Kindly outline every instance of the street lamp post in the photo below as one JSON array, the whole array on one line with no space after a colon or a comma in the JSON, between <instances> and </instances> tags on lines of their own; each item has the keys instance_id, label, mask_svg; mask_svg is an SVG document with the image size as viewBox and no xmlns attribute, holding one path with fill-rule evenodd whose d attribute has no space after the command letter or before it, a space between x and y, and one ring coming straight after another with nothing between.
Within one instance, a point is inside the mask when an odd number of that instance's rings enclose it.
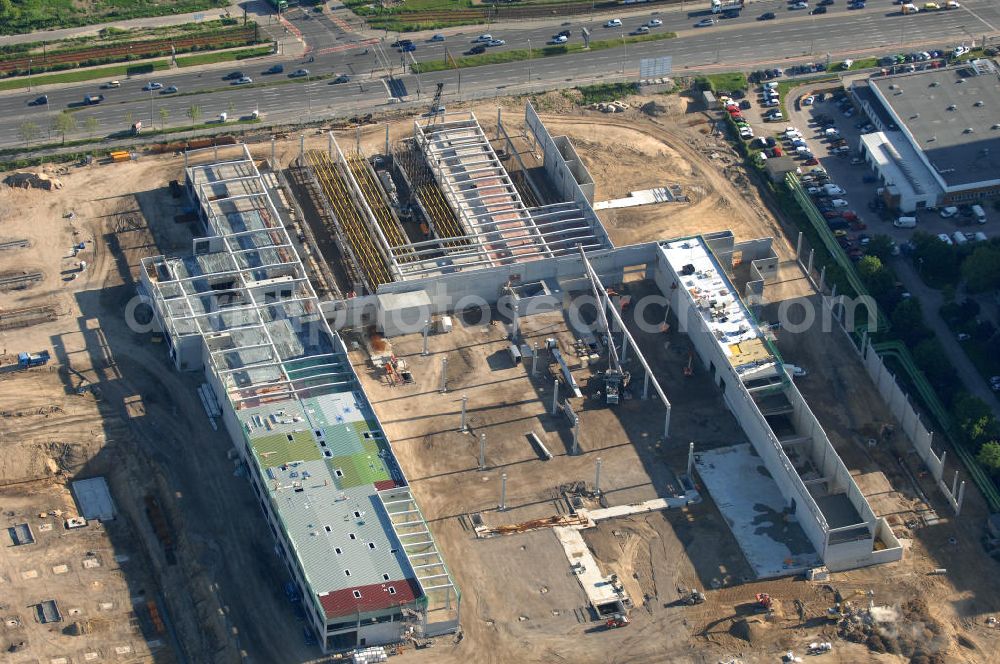
<instances>
[{"instance_id":1,"label":"street lamp post","mask_svg":"<svg viewBox=\"0 0 1000 664\"><path fill-rule=\"evenodd\" d=\"M531 63L532 53L531 42L529 38L527 41L528 47L527 72L527 78L529 84L531 79L530 61Z\"/></svg>"}]
</instances>

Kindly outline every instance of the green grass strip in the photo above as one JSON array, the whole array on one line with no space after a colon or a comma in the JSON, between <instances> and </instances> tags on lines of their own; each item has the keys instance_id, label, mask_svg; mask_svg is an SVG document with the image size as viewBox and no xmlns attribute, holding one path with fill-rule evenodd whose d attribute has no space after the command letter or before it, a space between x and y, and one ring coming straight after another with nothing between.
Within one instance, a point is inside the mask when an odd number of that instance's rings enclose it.
<instances>
[{"instance_id":1,"label":"green grass strip","mask_svg":"<svg viewBox=\"0 0 1000 664\"><path fill-rule=\"evenodd\" d=\"M230 51L214 52L205 53L191 56L177 58L177 63L178 67L186 67L230 61L239 60L255 57L259 57L273 54L274 50L271 46L264 46Z\"/></svg>"},{"instance_id":2,"label":"green grass strip","mask_svg":"<svg viewBox=\"0 0 1000 664\"><path fill-rule=\"evenodd\" d=\"M455 66L462 68L521 61L535 58L559 56L586 51L582 43L546 46L538 49L514 49L502 51L489 52L477 55L454 57ZM447 70L453 67L451 61L437 60L431 61L419 62L412 66L414 73L424 73ZM630 36L625 37L625 43L634 43L654 41L675 38L677 33L669 32ZM623 43L621 39L591 41L589 52L619 47Z\"/></svg>"},{"instance_id":3,"label":"green grass strip","mask_svg":"<svg viewBox=\"0 0 1000 664\"><path fill-rule=\"evenodd\" d=\"M125 64L93 69L76 70L54 74L39 75L30 78L30 83L35 86L62 83L70 83L122 76L133 75L169 69L169 60L159 60L140 64ZM26 89L29 83L28 77L19 77L15 79L0 80L0 91Z\"/></svg>"}]
</instances>

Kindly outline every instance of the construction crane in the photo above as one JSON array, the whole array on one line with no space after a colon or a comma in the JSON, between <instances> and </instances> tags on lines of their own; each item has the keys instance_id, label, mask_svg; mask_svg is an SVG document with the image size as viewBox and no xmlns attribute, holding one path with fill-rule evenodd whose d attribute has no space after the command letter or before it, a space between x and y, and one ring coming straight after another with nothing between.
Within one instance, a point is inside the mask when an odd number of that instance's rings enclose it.
<instances>
[{"instance_id":1,"label":"construction crane","mask_svg":"<svg viewBox=\"0 0 1000 664\"><path fill-rule=\"evenodd\" d=\"M606 404L615 405L620 402L621 391L627 384L629 375L622 369L615 344L605 310L607 292L602 293L603 287L589 262L581 244L580 252L597 304L600 323L606 336L609 353L609 365L604 374Z\"/></svg>"}]
</instances>

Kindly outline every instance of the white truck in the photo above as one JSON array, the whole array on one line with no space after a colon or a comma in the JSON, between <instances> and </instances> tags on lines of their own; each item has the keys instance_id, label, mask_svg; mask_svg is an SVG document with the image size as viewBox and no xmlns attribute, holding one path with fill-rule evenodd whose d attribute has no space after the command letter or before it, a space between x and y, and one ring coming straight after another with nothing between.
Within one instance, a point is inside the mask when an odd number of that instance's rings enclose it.
<instances>
[{"instance_id":1,"label":"white truck","mask_svg":"<svg viewBox=\"0 0 1000 664\"><path fill-rule=\"evenodd\" d=\"M740 11L744 6L744 0L711 0L711 12L714 14L719 14L731 10Z\"/></svg>"}]
</instances>

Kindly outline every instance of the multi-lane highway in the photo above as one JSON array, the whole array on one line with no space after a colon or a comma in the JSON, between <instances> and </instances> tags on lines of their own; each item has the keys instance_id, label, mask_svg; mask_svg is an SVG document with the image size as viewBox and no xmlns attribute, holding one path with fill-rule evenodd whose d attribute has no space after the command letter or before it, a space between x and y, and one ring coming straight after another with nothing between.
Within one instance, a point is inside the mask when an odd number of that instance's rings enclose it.
<instances>
[{"instance_id":1,"label":"multi-lane highway","mask_svg":"<svg viewBox=\"0 0 1000 664\"><path fill-rule=\"evenodd\" d=\"M697 10L664 10L655 14L664 24L654 30L677 32L677 39L641 43L592 52L441 72L420 75L404 74L400 80L411 99L428 97L438 81L445 82L445 100L514 90L530 85L536 87L619 76L622 70L635 77L640 58L671 55L675 74L716 69L754 69L791 62L841 57L849 54L914 50L918 46L947 46L996 34L1000 23L1000 4L992 0L965 0L961 9L905 16L888 0L870 1L867 9L849 11L840 0L824 15L811 15L801 10L789 10L777 0L750 3L741 18L722 20L707 29L692 26L709 14L699 2ZM190 125L187 110L198 106L204 122L225 111L231 120L258 110L269 121L291 122L389 108L390 91L383 78L387 64L399 75L404 56L388 46L398 35L380 35L381 48L372 45L373 35L351 33L341 19L304 19L301 12L288 16L314 60L281 56L195 71L177 69L122 80L121 88L101 91L106 99L97 106L81 106L84 95L97 92L101 81L0 94L0 146L23 145L18 126L30 119L45 131L58 111L73 109L80 137L87 136L86 117L97 120L96 137L127 130L129 120L162 125L160 109L167 109L166 126ZM593 39L619 38L651 18L651 12L622 18L623 28L603 28L609 16L491 26L487 31L508 43L496 49L541 48L557 31L570 29L573 41L580 41L580 29L589 27ZM404 61L442 60L446 51L459 57L486 28L472 26L444 31L445 42L429 42L431 32L409 36L418 47ZM288 82L288 74L302 66L315 75L349 74L351 82L332 85L331 80ZM254 86L233 85L221 77L238 69L254 79ZM149 80L180 89L177 95L141 90ZM277 62L285 65L284 75L262 75L264 70ZM44 92L50 98L47 106L28 106L28 102ZM755 20L765 10L777 13L775 21Z\"/></svg>"}]
</instances>

